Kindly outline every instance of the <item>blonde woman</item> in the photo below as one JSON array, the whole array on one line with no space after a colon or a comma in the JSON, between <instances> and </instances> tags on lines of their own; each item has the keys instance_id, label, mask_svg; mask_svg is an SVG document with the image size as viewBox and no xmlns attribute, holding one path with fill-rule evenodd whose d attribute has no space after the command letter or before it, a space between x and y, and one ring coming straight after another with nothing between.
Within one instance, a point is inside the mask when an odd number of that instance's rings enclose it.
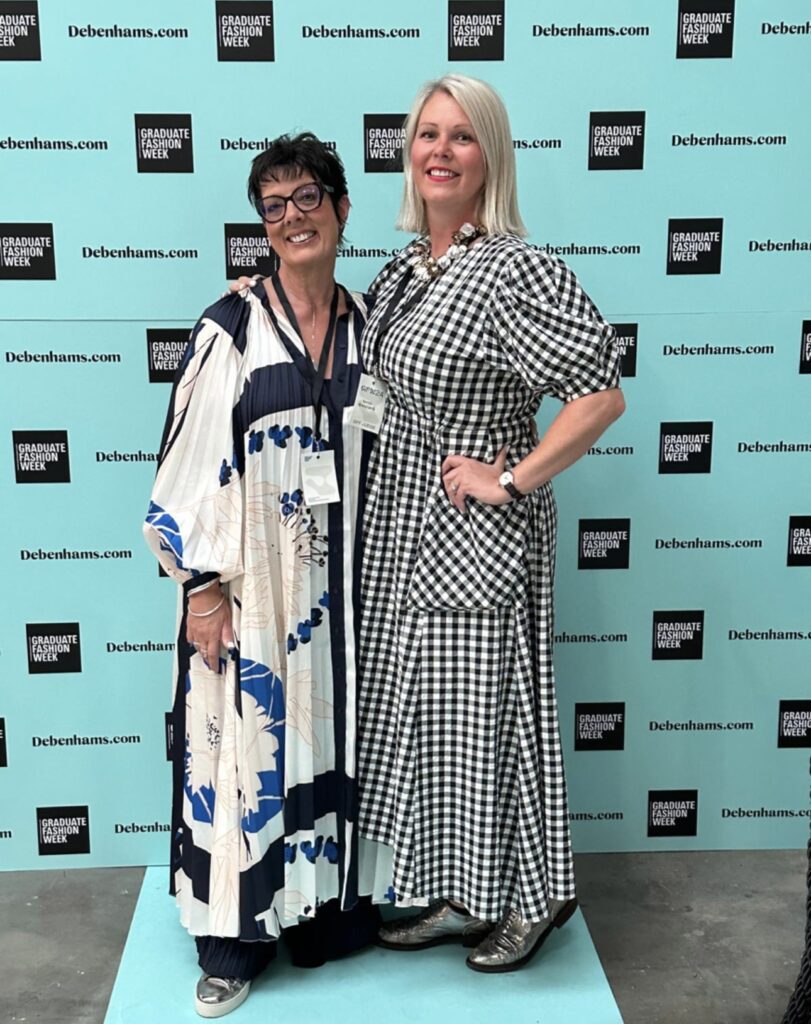
<instances>
[{"instance_id":1,"label":"blonde woman","mask_svg":"<svg viewBox=\"0 0 811 1024\"><path fill-rule=\"evenodd\" d=\"M475 946L466 963L485 973L515 970L530 959L554 926L564 924L576 907L565 784L552 667L552 608L556 513L550 480L582 456L624 408L613 332L563 262L526 245L518 207L510 125L504 105L490 85L464 76L449 74L419 91L406 124L404 197L398 227L420 235L383 269L371 287L376 302L362 337L363 368L386 384L389 396L369 471L364 527L359 717L360 832L380 845L381 864L393 857L394 890L399 906L423 906L421 913L383 926L379 940L389 948L412 950L454 940ZM564 404L541 439L534 418L545 395Z\"/></svg>"}]
</instances>

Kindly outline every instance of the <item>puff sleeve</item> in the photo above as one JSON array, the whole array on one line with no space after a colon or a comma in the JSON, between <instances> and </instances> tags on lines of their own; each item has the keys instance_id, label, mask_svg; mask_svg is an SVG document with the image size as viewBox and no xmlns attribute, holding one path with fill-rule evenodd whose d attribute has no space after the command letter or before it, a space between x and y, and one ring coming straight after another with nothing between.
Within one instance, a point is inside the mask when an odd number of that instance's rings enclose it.
<instances>
[{"instance_id":1,"label":"puff sleeve","mask_svg":"<svg viewBox=\"0 0 811 1024\"><path fill-rule=\"evenodd\" d=\"M527 245L523 245L504 268L497 282L492 303L491 324L508 365L532 389L567 402L589 394L619 386L619 358L614 331L580 286L573 272L560 260Z\"/></svg>"},{"instance_id":2,"label":"puff sleeve","mask_svg":"<svg viewBox=\"0 0 811 1024\"><path fill-rule=\"evenodd\" d=\"M147 543L167 573L188 590L218 577L225 583L242 574L242 544L243 498L241 440L234 434L235 410L241 389L247 302L236 294L206 312L196 326L176 378L162 440L157 473L143 529Z\"/></svg>"}]
</instances>

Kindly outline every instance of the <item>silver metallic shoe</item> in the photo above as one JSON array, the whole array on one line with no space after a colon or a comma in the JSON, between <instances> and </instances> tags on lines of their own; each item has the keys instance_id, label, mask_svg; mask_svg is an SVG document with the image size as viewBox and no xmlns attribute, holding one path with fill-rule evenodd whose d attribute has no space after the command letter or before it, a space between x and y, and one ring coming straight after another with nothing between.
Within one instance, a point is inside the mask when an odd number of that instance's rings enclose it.
<instances>
[{"instance_id":1,"label":"silver metallic shoe","mask_svg":"<svg viewBox=\"0 0 811 1024\"><path fill-rule=\"evenodd\" d=\"M567 922L577 908L577 899L564 902L550 901L553 916L536 923L526 922L514 908L508 911L492 931L467 958L466 965L474 970L487 973L502 973L516 970L528 962L538 951L554 927L558 928Z\"/></svg>"},{"instance_id":2,"label":"silver metallic shoe","mask_svg":"<svg viewBox=\"0 0 811 1024\"><path fill-rule=\"evenodd\" d=\"M486 922L453 908L447 900L440 900L431 904L412 917L393 921L381 927L378 934L378 944L386 948L401 950L419 950L445 943L461 941L465 947L477 946L493 927L492 923Z\"/></svg>"},{"instance_id":3,"label":"silver metallic shoe","mask_svg":"<svg viewBox=\"0 0 811 1024\"><path fill-rule=\"evenodd\" d=\"M216 1018L226 1015L243 1003L249 994L251 981L235 978L225 978L209 975L204 973L197 982L195 998L195 1008L197 1013L204 1018Z\"/></svg>"}]
</instances>

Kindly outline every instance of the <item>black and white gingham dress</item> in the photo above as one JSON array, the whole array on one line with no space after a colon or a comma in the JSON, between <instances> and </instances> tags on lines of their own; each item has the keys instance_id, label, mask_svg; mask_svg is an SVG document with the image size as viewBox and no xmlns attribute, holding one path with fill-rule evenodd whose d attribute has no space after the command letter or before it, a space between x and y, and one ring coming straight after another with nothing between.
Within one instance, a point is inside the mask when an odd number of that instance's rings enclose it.
<instances>
[{"instance_id":1,"label":"black and white gingham dress","mask_svg":"<svg viewBox=\"0 0 811 1024\"><path fill-rule=\"evenodd\" d=\"M553 586L556 510L550 484L523 500L495 507L469 500L467 516L452 507L441 484L440 467L446 455L456 453L491 462L509 444L508 468L523 459L538 442L534 417L545 393L566 401L618 385L618 361L612 331L564 264L509 235L485 236L433 283L410 311L393 317L381 337L380 321L410 261L408 248L384 268L372 286L376 301L361 343L366 369L388 382L387 411L370 466L366 507L362 597L359 779L361 835L394 848L394 893L402 906L445 896L462 902L475 916L493 920L513 906L529 921L545 918L548 899L566 900L574 894L567 802L552 669ZM403 304L422 286L411 276Z\"/></svg>"}]
</instances>

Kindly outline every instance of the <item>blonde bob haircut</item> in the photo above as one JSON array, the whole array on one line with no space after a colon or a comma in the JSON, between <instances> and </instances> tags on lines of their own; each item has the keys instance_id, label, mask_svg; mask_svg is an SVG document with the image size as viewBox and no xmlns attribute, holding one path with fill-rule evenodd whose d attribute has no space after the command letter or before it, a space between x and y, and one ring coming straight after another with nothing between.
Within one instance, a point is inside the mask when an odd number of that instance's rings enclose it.
<instances>
[{"instance_id":1,"label":"blonde bob haircut","mask_svg":"<svg viewBox=\"0 0 811 1024\"><path fill-rule=\"evenodd\" d=\"M422 235L429 233L424 203L412 175L410 163L411 147L416 134L422 109L429 98L437 92L445 92L458 103L468 117L483 154L485 179L483 192L477 219L489 233L509 233L524 237L527 233L518 210L515 162L509 119L503 101L490 85L480 80L460 74L449 74L423 85L416 97L405 123L404 160L404 191L396 228Z\"/></svg>"}]
</instances>

